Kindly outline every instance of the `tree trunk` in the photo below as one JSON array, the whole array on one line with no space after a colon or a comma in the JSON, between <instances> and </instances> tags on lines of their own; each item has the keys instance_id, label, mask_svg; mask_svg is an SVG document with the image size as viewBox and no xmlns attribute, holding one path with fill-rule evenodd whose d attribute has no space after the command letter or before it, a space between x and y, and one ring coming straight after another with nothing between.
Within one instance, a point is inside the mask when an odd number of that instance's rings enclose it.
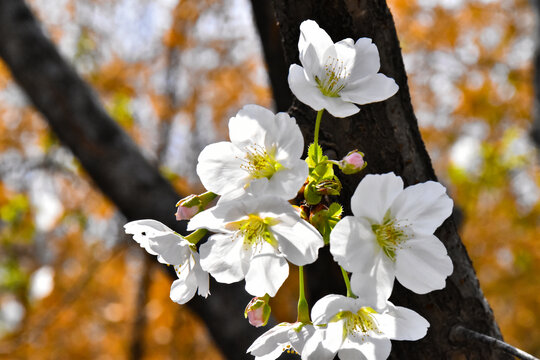
<instances>
[{"instance_id":1,"label":"tree trunk","mask_svg":"<svg viewBox=\"0 0 540 360\"><path fill-rule=\"evenodd\" d=\"M293 0L274 0L275 14L281 31L287 64L299 63L298 54L299 25L303 20L314 19L336 41L346 38L370 37L378 47L381 59L381 72L395 79L400 88L397 94L387 101L363 106L357 115L344 119L336 119L325 113L321 126L320 143L329 157L338 159L346 155L349 150L358 149L365 153L369 164L363 175L342 177L343 187L341 202L350 214L350 197L361 178L367 173L384 173L392 171L401 176L407 185L436 179L430 160L420 135L411 103L400 47L391 13L384 0L315 0L298 2ZM394 341L390 359L512 359L508 356L480 343L464 345L451 343L449 333L454 326L460 325L500 339L501 335L490 308L483 295L470 260L457 232L453 216L438 229L436 234L445 245L454 264L454 271L447 281L447 286L442 290L423 295L415 294L396 283L391 300L396 304L413 309L426 318L431 324L427 337L417 342ZM319 260L316 265L307 266L307 273L312 302L330 292L344 293L344 288L332 284L343 283L337 265L330 265ZM297 100L289 111L297 120L308 144L313 138L315 112Z\"/></svg>"}]
</instances>

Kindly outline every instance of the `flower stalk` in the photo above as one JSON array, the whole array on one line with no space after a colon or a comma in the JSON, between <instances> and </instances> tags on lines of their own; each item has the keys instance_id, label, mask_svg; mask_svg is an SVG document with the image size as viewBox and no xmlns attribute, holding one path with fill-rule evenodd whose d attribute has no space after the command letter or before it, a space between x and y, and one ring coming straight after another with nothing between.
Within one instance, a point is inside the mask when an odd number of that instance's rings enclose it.
<instances>
[{"instance_id":1,"label":"flower stalk","mask_svg":"<svg viewBox=\"0 0 540 360\"><path fill-rule=\"evenodd\" d=\"M184 238L192 244L195 245L207 234L208 230L206 229L200 228L202 229L198 229L193 232L185 237Z\"/></svg>"},{"instance_id":2,"label":"flower stalk","mask_svg":"<svg viewBox=\"0 0 540 360\"><path fill-rule=\"evenodd\" d=\"M304 277L303 266L299 266L299 293L298 310L298 314L297 321L306 324L311 324L309 313L309 307L307 301L305 297L304 284Z\"/></svg>"},{"instance_id":3,"label":"flower stalk","mask_svg":"<svg viewBox=\"0 0 540 360\"><path fill-rule=\"evenodd\" d=\"M347 293L347 297L357 298L356 297L356 296L352 291L348 274L341 266L340 268L346 285Z\"/></svg>"},{"instance_id":4,"label":"flower stalk","mask_svg":"<svg viewBox=\"0 0 540 360\"><path fill-rule=\"evenodd\" d=\"M319 132L322 115L324 111L324 109L322 109L317 112L316 122L315 125L314 136L314 140L315 148L317 148L318 144ZM318 156L318 152L316 150L315 155L315 164L318 164L319 162Z\"/></svg>"}]
</instances>

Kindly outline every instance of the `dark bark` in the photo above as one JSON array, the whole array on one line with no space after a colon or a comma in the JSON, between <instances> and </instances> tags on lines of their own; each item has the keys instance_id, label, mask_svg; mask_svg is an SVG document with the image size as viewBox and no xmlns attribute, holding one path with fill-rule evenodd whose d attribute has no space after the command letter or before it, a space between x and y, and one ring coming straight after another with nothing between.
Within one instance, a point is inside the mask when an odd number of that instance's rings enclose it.
<instances>
[{"instance_id":1,"label":"dark bark","mask_svg":"<svg viewBox=\"0 0 540 360\"><path fill-rule=\"evenodd\" d=\"M345 119L336 119L326 114L321 127L320 142L329 156L340 158L354 148L364 152L369 165L363 175L342 177L344 187L340 201L350 214L349 200L361 177L367 173L384 173L392 171L403 177L406 185L437 179L420 135L412 107L400 48L393 20L385 1L381 0L318 0L297 2L292 0L274 0L275 12L281 31L287 63L299 63L297 46L299 35L299 24L306 19L314 19L336 41L346 38L370 37L378 47L381 59L381 72L395 79L400 87L399 92L387 101L363 106L359 114ZM424 295L417 295L403 288L397 282L391 299L394 303L413 309L428 319L431 325L427 337L417 342L394 342L391 359L507 359L512 358L481 343L466 346L453 344L448 337L453 326L460 325L500 339L501 335L490 308L483 295L470 260L457 232L454 220L451 216L436 233L446 246L454 264L454 273L448 278L446 288ZM307 268L308 283L314 300L330 292L339 291L343 294L343 288L337 285L342 282L337 266L321 261ZM308 143L312 140L315 112L303 104L295 102L289 112L296 118ZM325 278L326 282L311 280Z\"/></svg>"},{"instance_id":2,"label":"dark bark","mask_svg":"<svg viewBox=\"0 0 540 360\"><path fill-rule=\"evenodd\" d=\"M151 218L161 221L182 234L185 230L185 223L176 222L174 216L175 203L180 197L172 187L142 155L131 139L107 114L90 88L60 56L54 46L43 34L36 20L22 0L1 0L0 5L0 57L5 61L17 83L21 86L36 108L41 112L56 135L75 155L95 183L129 220ZM212 294L206 300L198 296L188 303L189 308L195 311L207 325L214 339L227 358L236 359L262 331L253 329L244 319L242 314L249 297L240 283L226 286L212 282L211 287Z\"/></svg>"},{"instance_id":3,"label":"dark bark","mask_svg":"<svg viewBox=\"0 0 540 360\"><path fill-rule=\"evenodd\" d=\"M277 112L287 111L292 102L293 96L288 85L287 77L288 73L288 66L285 61L281 38L275 18L274 11L270 1L263 1L251 0L253 15L260 37L263 50L263 54L266 62L268 75Z\"/></svg>"}]
</instances>

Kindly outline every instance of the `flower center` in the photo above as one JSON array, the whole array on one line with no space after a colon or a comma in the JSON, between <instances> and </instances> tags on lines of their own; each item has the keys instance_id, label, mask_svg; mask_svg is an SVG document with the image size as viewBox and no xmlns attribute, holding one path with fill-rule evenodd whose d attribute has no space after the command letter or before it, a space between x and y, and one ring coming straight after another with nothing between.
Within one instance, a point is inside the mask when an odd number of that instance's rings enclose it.
<instances>
[{"instance_id":1,"label":"flower center","mask_svg":"<svg viewBox=\"0 0 540 360\"><path fill-rule=\"evenodd\" d=\"M278 223L280 221L273 218L268 217L264 219L254 214L250 214L247 219L241 220L227 224L226 228L237 230L237 234L243 237L245 247L249 247L262 245L263 241L267 242L277 248L277 241L274 236L269 230L269 227Z\"/></svg>"},{"instance_id":2,"label":"flower center","mask_svg":"<svg viewBox=\"0 0 540 360\"><path fill-rule=\"evenodd\" d=\"M378 333L380 333L377 324L376 320L372 315L377 313L373 308L369 307L361 307L357 313L346 311L341 312L336 315L336 320L344 319L344 328L346 335L344 336L365 336L371 331Z\"/></svg>"},{"instance_id":3,"label":"flower center","mask_svg":"<svg viewBox=\"0 0 540 360\"><path fill-rule=\"evenodd\" d=\"M274 159L274 152L273 150L269 153L262 147L256 144L245 147L246 153L244 162L240 167L245 170L255 179L264 178L270 179L273 175L275 173L284 167Z\"/></svg>"},{"instance_id":4,"label":"flower center","mask_svg":"<svg viewBox=\"0 0 540 360\"><path fill-rule=\"evenodd\" d=\"M346 86L348 78L350 74L342 60L329 56L324 69L325 73L323 79L321 79L316 75L315 78L317 85L322 94L326 96L333 97L338 97L341 90Z\"/></svg>"},{"instance_id":5,"label":"flower center","mask_svg":"<svg viewBox=\"0 0 540 360\"><path fill-rule=\"evenodd\" d=\"M377 242L382 249L386 256L395 262L396 256L396 250L400 247L403 242L407 240L409 236L405 230L407 226L398 224L397 219L392 219L385 215L385 221L381 224L373 224L372 229L375 234Z\"/></svg>"}]
</instances>

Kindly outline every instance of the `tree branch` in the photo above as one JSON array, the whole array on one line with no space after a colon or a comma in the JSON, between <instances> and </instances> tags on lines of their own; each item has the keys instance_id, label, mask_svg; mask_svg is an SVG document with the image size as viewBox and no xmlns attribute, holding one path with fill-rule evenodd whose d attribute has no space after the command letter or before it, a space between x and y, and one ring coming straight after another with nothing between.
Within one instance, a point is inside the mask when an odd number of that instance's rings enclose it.
<instances>
[{"instance_id":1,"label":"tree branch","mask_svg":"<svg viewBox=\"0 0 540 360\"><path fill-rule=\"evenodd\" d=\"M459 343L463 344L465 343L473 345L478 342L486 344L493 348L497 348L509 354L517 357L524 360L540 360L537 358L527 353L504 342L494 338L463 327L458 325L453 328L450 333L450 340Z\"/></svg>"},{"instance_id":2,"label":"tree branch","mask_svg":"<svg viewBox=\"0 0 540 360\"><path fill-rule=\"evenodd\" d=\"M102 192L109 197L129 220L148 218L156 219L181 233L185 233L185 223L176 222L174 216L174 206L179 197L172 187L142 155L131 139L107 114L90 88L61 57L53 45L43 34L35 18L22 0L1 0L0 5L0 56L10 69L14 78L24 90L34 105L43 115L58 137L74 154ZM253 330L241 315L249 297L243 289L243 284L223 285L212 282L211 287L212 295L205 300L197 296L187 305L196 312L207 325L214 339L227 358L236 359L263 330Z\"/></svg>"}]
</instances>

